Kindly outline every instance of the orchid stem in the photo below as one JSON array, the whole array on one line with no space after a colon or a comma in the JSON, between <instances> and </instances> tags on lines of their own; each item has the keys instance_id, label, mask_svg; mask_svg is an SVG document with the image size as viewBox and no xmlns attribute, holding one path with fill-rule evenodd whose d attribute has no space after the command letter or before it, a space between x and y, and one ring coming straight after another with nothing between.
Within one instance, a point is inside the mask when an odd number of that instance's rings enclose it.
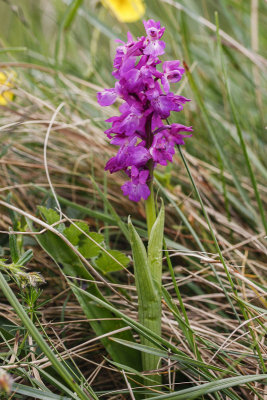
<instances>
[{"instance_id":1,"label":"orchid stem","mask_svg":"<svg viewBox=\"0 0 267 400\"><path fill-rule=\"evenodd\" d=\"M150 194L146 201L145 202L146 216L148 235L148 239L150 236L151 230L155 222L156 218L156 212L154 195L153 184L153 170L150 165L149 167L151 179L149 184Z\"/></svg>"}]
</instances>

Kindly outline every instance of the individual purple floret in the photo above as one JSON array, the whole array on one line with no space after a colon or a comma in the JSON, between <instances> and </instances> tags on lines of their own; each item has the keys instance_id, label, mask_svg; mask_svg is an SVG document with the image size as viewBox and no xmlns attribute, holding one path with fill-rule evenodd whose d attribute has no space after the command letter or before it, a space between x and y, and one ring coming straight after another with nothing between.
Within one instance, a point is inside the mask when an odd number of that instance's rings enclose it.
<instances>
[{"instance_id":1,"label":"individual purple floret","mask_svg":"<svg viewBox=\"0 0 267 400\"><path fill-rule=\"evenodd\" d=\"M131 181L128 181L121 187L124 195L126 196L128 195L130 200L137 202L141 200L141 198L147 199L150 194L150 191L147 182L149 175L149 170L145 169L138 170L137 166L132 166L131 171Z\"/></svg>"},{"instance_id":2,"label":"individual purple floret","mask_svg":"<svg viewBox=\"0 0 267 400\"><path fill-rule=\"evenodd\" d=\"M129 196L130 200L137 202L150 196L149 184L153 177L153 170L157 164L165 166L168 162L172 162L175 151L175 145L184 145L184 138L192 136L192 128L176 123L170 125L163 122L170 116L171 111L180 112L183 108L184 104L190 100L180 95L176 95L170 91L170 84L180 81L185 71L179 60L165 61L162 65L162 72L157 67L163 62L157 57L163 55L165 50L165 43L160 40L164 33L165 29L160 23L150 20L144 22L147 37L140 37L135 41L129 32L127 43L117 40L119 42L113 64L114 68L113 75L117 80L114 88L105 89L97 94L98 103L102 106L110 106L119 98L124 101L119 108L120 114L105 121L111 123L111 127L104 131L112 144L119 146L118 154L107 162L105 169L113 173L123 169L130 179L122 187L123 194Z\"/></svg>"}]
</instances>

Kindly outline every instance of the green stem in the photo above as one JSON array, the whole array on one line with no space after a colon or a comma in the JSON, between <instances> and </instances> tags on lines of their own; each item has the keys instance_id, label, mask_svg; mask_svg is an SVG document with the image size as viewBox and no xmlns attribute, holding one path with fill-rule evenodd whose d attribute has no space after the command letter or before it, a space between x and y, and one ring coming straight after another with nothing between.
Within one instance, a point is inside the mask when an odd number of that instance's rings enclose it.
<instances>
[{"instance_id":1,"label":"green stem","mask_svg":"<svg viewBox=\"0 0 267 400\"><path fill-rule=\"evenodd\" d=\"M150 165L149 167L151 179L149 184L150 194L146 201L145 202L146 216L148 235L148 239L150 236L151 230L156 220L156 212L154 196L153 183L153 171Z\"/></svg>"}]
</instances>

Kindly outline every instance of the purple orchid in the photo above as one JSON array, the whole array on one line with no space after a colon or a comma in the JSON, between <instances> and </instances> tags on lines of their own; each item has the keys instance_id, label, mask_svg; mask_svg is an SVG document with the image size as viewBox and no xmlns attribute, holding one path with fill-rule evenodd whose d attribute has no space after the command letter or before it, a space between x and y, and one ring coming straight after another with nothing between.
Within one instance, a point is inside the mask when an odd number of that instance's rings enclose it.
<instances>
[{"instance_id":1,"label":"purple orchid","mask_svg":"<svg viewBox=\"0 0 267 400\"><path fill-rule=\"evenodd\" d=\"M102 106L107 106L111 105L115 102L117 98L117 94L115 89L105 89L104 91L100 92L99 91L97 95L98 103Z\"/></svg>"},{"instance_id":2,"label":"purple orchid","mask_svg":"<svg viewBox=\"0 0 267 400\"><path fill-rule=\"evenodd\" d=\"M172 162L172 158L175 153L175 151L174 147L175 143L167 139L169 138L165 136L163 132L154 135L152 145L149 151L155 163L157 163L161 165L166 166L168 161Z\"/></svg>"},{"instance_id":3,"label":"purple orchid","mask_svg":"<svg viewBox=\"0 0 267 400\"><path fill-rule=\"evenodd\" d=\"M147 20L149 21L144 21L144 23L145 29L147 34L146 45L144 49L144 54L149 55L156 57L164 54L165 46L165 42L159 40L162 36L165 30L165 26L161 28L160 21L156 22L153 20Z\"/></svg>"},{"instance_id":4,"label":"purple orchid","mask_svg":"<svg viewBox=\"0 0 267 400\"><path fill-rule=\"evenodd\" d=\"M119 97L123 102L119 109L121 115L112 117L105 121L113 124L105 132L111 143L120 147L118 153L107 162L105 169L112 173L122 170L131 178L122 187L123 194L129 196L130 200L137 202L150 196L149 184L153 177L153 170L157 164L165 166L168 162L172 162L176 144L180 145L184 144L184 138L192 136L192 128L176 123L170 125L164 124L163 120L167 119L172 111L180 112L185 104L190 100L182 96L176 95L170 91L170 84L180 81L185 71L178 60L163 62L161 71L157 68L161 61L158 57L165 53L165 43L160 40L164 34L165 28L161 26L160 22L151 19L143 22L147 36L140 37L135 41L129 32L127 43L117 40L120 44L117 48L113 64L114 68L113 75L117 80L114 88L104 90L96 95L100 106L111 106Z\"/></svg>"},{"instance_id":5,"label":"purple orchid","mask_svg":"<svg viewBox=\"0 0 267 400\"><path fill-rule=\"evenodd\" d=\"M147 199L150 195L150 191L148 187L147 182L149 174L149 170L138 170L137 166L132 166L131 171L131 181L128 181L121 187L124 195L126 196L128 195L130 200L137 202L141 200L141 198Z\"/></svg>"},{"instance_id":6,"label":"purple orchid","mask_svg":"<svg viewBox=\"0 0 267 400\"><path fill-rule=\"evenodd\" d=\"M170 87L169 82L174 83L179 82L181 79L185 71L184 68L180 67L179 68L180 62L181 61L178 60L174 61L167 61L163 63L162 68L164 73L162 77L161 76L161 81L163 88L167 94L170 90Z\"/></svg>"},{"instance_id":7,"label":"purple orchid","mask_svg":"<svg viewBox=\"0 0 267 400\"><path fill-rule=\"evenodd\" d=\"M111 158L106 165L105 170L110 170L111 173L116 172L120 170L125 170L129 167L133 166L140 167L146 165L151 156L148 150L144 145L145 143L141 142L136 146L137 137L133 137L129 143L123 145L119 150L116 156Z\"/></svg>"}]
</instances>

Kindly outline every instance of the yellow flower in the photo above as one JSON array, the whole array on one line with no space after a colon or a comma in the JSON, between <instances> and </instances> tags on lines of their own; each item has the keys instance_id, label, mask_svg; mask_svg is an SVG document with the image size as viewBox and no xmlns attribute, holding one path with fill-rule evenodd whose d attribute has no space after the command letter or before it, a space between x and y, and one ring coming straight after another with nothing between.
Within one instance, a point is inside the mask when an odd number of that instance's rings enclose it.
<instances>
[{"instance_id":1,"label":"yellow flower","mask_svg":"<svg viewBox=\"0 0 267 400\"><path fill-rule=\"evenodd\" d=\"M11 375L7 373L4 369L0 368L0 395L2 391L3 391L9 394L11 392L13 379L12 379Z\"/></svg>"},{"instance_id":2,"label":"yellow flower","mask_svg":"<svg viewBox=\"0 0 267 400\"><path fill-rule=\"evenodd\" d=\"M144 0L102 0L103 4L110 9L111 9L119 21L124 22L134 22L138 20L143 16L145 11L145 7L143 1Z\"/></svg>"},{"instance_id":3,"label":"yellow flower","mask_svg":"<svg viewBox=\"0 0 267 400\"><path fill-rule=\"evenodd\" d=\"M12 88L15 77L15 73L13 72L1 72L0 70L0 105L4 105L3 106L7 105L8 101L12 101L14 94L9 88Z\"/></svg>"}]
</instances>

